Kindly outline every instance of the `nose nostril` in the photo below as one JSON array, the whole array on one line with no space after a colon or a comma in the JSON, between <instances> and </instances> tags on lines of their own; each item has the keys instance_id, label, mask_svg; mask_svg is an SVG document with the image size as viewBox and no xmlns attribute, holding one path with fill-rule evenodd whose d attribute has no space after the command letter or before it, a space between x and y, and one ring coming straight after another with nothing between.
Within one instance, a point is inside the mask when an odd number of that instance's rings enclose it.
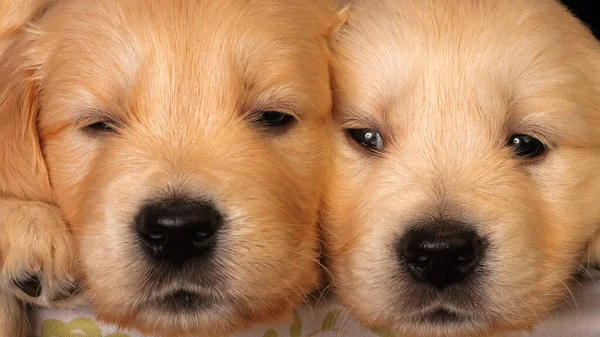
<instances>
[{"instance_id":1,"label":"nose nostril","mask_svg":"<svg viewBox=\"0 0 600 337\"><path fill-rule=\"evenodd\" d=\"M165 234L160 232L150 232L152 233L144 234L149 240L150 240L158 242L165 240L166 238Z\"/></svg>"},{"instance_id":2,"label":"nose nostril","mask_svg":"<svg viewBox=\"0 0 600 337\"><path fill-rule=\"evenodd\" d=\"M197 239L201 240L206 238L210 236L212 234L209 232L196 232L196 239Z\"/></svg>"},{"instance_id":3,"label":"nose nostril","mask_svg":"<svg viewBox=\"0 0 600 337\"><path fill-rule=\"evenodd\" d=\"M208 230L202 230L194 233L194 237L192 239L193 244L198 247L200 247L205 246L213 242L212 238L214 237L214 231Z\"/></svg>"},{"instance_id":4,"label":"nose nostril","mask_svg":"<svg viewBox=\"0 0 600 337\"><path fill-rule=\"evenodd\" d=\"M457 253L456 257L454 261L460 264L467 264L477 260L481 244L481 240L474 238L470 239L472 240L467 240L462 244L457 246Z\"/></svg>"},{"instance_id":5,"label":"nose nostril","mask_svg":"<svg viewBox=\"0 0 600 337\"><path fill-rule=\"evenodd\" d=\"M407 260L411 263L412 263L419 266L426 266L429 262L430 258L426 254L422 254L416 253L418 254L410 254L405 255Z\"/></svg>"},{"instance_id":6,"label":"nose nostril","mask_svg":"<svg viewBox=\"0 0 600 337\"><path fill-rule=\"evenodd\" d=\"M476 233L457 226L456 230L435 225L428 228L410 230L399 241L399 257L406 269L418 282L431 284L440 289L462 281L472 274L482 257L483 251L482 241Z\"/></svg>"},{"instance_id":7,"label":"nose nostril","mask_svg":"<svg viewBox=\"0 0 600 337\"><path fill-rule=\"evenodd\" d=\"M216 237L222 222L222 216L212 205L201 202L176 200L168 200L163 202L148 205L142 209L136 219L137 232L143 246L152 258L169 261L174 264L180 264L189 260L205 256L216 242Z\"/></svg>"},{"instance_id":8,"label":"nose nostril","mask_svg":"<svg viewBox=\"0 0 600 337\"><path fill-rule=\"evenodd\" d=\"M425 267L429 264L430 260L430 259L427 255L423 254L418 254L414 256L407 259L416 266L419 267Z\"/></svg>"}]
</instances>

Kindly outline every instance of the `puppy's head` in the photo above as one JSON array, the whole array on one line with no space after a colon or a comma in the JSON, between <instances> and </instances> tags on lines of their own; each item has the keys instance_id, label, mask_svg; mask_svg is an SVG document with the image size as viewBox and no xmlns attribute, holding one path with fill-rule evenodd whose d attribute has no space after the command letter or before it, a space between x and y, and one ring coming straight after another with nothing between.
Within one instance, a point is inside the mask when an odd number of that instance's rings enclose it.
<instances>
[{"instance_id":1,"label":"puppy's head","mask_svg":"<svg viewBox=\"0 0 600 337\"><path fill-rule=\"evenodd\" d=\"M335 138L335 166L327 194L327 250L339 295L365 323L392 327L397 331L420 336L459 336L530 327L568 293L565 286L582 263L595 262L599 254L595 239L600 222L600 47L587 30L560 5L552 1L404 1L357 1L334 49L334 111L341 129Z\"/></svg>"},{"instance_id":2,"label":"puppy's head","mask_svg":"<svg viewBox=\"0 0 600 337\"><path fill-rule=\"evenodd\" d=\"M2 66L2 85L8 88L1 95L2 118L10 118L19 129L5 128L11 157L31 160L38 134L43 154L27 167L42 185L49 179L54 197L74 231L86 277L85 285L100 317L120 324L163 335L199 334L210 335L227 334L251 323L269 320L288 313L317 282L317 251L316 222L329 146L327 139L331 101L327 36L336 19L326 1L142 1L56 1L7 51ZM27 150L12 140L30 133ZM26 186L34 183L24 176L12 186ZM50 179L43 176L47 166Z\"/></svg>"}]
</instances>

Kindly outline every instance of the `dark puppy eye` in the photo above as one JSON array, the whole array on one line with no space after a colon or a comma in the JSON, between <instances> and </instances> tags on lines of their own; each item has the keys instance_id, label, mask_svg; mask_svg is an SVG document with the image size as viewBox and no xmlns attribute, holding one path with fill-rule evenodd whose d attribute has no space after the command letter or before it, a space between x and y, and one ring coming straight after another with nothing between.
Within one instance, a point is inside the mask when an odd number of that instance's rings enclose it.
<instances>
[{"instance_id":1,"label":"dark puppy eye","mask_svg":"<svg viewBox=\"0 0 600 337\"><path fill-rule=\"evenodd\" d=\"M383 148L383 144L382 139L379 133L373 129L369 129L365 128L366 129L348 129L347 131L354 141L355 141L359 144L372 150L379 151Z\"/></svg>"},{"instance_id":2,"label":"dark puppy eye","mask_svg":"<svg viewBox=\"0 0 600 337\"><path fill-rule=\"evenodd\" d=\"M97 133L114 133L116 132L114 127L112 123L108 122L95 122L97 123L90 124L84 127L84 130L88 132Z\"/></svg>"},{"instance_id":3,"label":"dark puppy eye","mask_svg":"<svg viewBox=\"0 0 600 337\"><path fill-rule=\"evenodd\" d=\"M544 144L538 139L527 135L522 134L518 134L510 137L508 145L513 149L514 153L517 157L528 159L534 158L538 157L546 152L546 148Z\"/></svg>"},{"instance_id":4,"label":"dark puppy eye","mask_svg":"<svg viewBox=\"0 0 600 337\"><path fill-rule=\"evenodd\" d=\"M262 126L275 128L276 127L281 127L285 126L289 124L295 120L294 116L283 112L275 111L261 111L258 117L257 123Z\"/></svg>"}]
</instances>

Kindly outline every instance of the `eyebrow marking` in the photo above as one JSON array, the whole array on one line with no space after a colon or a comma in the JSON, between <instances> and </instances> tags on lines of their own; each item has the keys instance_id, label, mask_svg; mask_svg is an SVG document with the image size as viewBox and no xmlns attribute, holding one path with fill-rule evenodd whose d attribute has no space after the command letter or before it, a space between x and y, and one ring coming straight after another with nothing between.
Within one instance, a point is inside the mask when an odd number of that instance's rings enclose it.
<instances>
[{"instance_id":1,"label":"eyebrow marking","mask_svg":"<svg viewBox=\"0 0 600 337\"><path fill-rule=\"evenodd\" d=\"M288 84L271 88L256 95L250 95L250 97L254 96L249 103L243 110L244 115L250 115L259 111L273 110L288 113L299 119L302 114L302 108L303 104L301 98L298 98L297 90L294 89L294 85Z\"/></svg>"},{"instance_id":2,"label":"eyebrow marking","mask_svg":"<svg viewBox=\"0 0 600 337\"><path fill-rule=\"evenodd\" d=\"M116 125L121 125L120 121L111 114L104 110L92 109L84 109L86 110L75 119L75 123L79 125L81 124L85 124L93 122L107 121Z\"/></svg>"},{"instance_id":3,"label":"eyebrow marking","mask_svg":"<svg viewBox=\"0 0 600 337\"><path fill-rule=\"evenodd\" d=\"M333 112L334 118L338 120L338 122L344 125L348 124L355 125L362 125L372 127L381 124L373 115L369 113L362 109L347 107L349 108L335 108Z\"/></svg>"}]
</instances>

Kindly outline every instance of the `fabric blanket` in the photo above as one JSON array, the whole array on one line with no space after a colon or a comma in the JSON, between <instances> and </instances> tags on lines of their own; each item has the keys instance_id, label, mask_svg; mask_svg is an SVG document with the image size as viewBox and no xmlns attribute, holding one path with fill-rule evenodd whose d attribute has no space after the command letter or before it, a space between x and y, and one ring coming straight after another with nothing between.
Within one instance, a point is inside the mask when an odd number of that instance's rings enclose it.
<instances>
[{"instance_id":1,"label":"fabric blanket","mask_svg":"<svg viewBox=\"0 0 600 337\"><path fill-rule=\"evenodd\" d=\"M600 337L600 272L591 271L589 275L579 280L571 287L572 298L569 293L569 300L551 316L540 322L532 333L524 332L520 333L520 337ZM390 332L379 329L370 330L360 326L340 304L331 301L312 308L307 307L301 308L296 312L294 322L277 326L260 326L235 337L395 337ZM31 310L30 317L35 337L147 337L135 331L119 330L114 326L96 321L92 308L83 308L75 310L51 310L41 309Z\"/></svg>"}]
</instances>

